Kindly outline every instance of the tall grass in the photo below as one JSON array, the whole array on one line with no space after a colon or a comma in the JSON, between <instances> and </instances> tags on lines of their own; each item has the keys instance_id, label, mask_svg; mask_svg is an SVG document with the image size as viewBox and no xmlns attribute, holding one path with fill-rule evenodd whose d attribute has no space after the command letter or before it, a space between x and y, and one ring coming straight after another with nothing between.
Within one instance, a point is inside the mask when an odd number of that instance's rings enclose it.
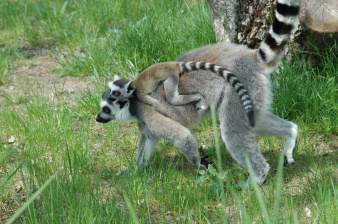
<instances>
[{"instance_id":1,"label":"tall grass","mask_svg":"<svg viewBox=\"0 0 338 224\"><path fill-rule=\"evenodd\" d=\"M333 63L338 60L338 54L337 45L334 45L325 52L316 54L317 64L309 64L309 59L304 55L295 55L294 59L288 63L284 63L280 70L280 74L275 74L274 86L275 96L275 111L283 116L291 120L303 122L308 125L306 129L325 134L338 133L338 116L331 116L338 113L338 87L337 66Z\"/></svg>"},{"instance_id":2,"label":"tall grass","mask_svg":"<svg viewBox=\"0 0 338 224\"><path fill-rule=\"evenodd\" d=\"M188 163L172 144L162 140L158 145L151 165L143 170L133 168L138 136L135 123L115 121L104 125L96 123L94 118L99 108L99 99L106 81L114 74L132 78L142 69L155 62L172 60L187 50L214 42L213 32L208 10L204 1L127 1L89 0L69 1L19 1L5 0L0 2L0 77L1 85L11 85L11 74L17 59L23 60L29 56L26 51L32 51L36 54L49 54L57 59L62 66L62 75L92 76L98 87L97 91L81 93L74 106L60 100L57 106L52 101L41 96L31 95L28 88L22 95L6 94L0 106L0 222L6 222L13 215L17 223L228 223L338 223L336 210L338 202L337 179L337 70L335 64L337 60L336 47L324 54L319 54L320 65L316 67L308 65L306 59L297 53L293 61L284 61L279 72L274 75L275 112L283 117L294 121L300 125L299 144L295 153L296 165L283 168L280 153L285 140L274 138L260 140L263 155L270 160L271 171L266 184L254 189L236 189L235 184L246 179L248 174L234 162L219 139L216 119L207 119L191 129L199 142L213 161L219 161L216 166L200 173ZM115 176L118 171L130 166L130 174L119 177ZM12 135L16 141L7 141ZM22 212L20 216L14 215L16 211Z\"/></svg>"},{"instance_id":3,"label":"tall grass","mask_svg":"<svg viewBox=\"0 0 338 224\"><path fill-rule=\"evenodd\" d=\"M129 74L133 76L140 70L144 69L154 62L174 60L177 56L178 52L182 52L214 41L212 26L206 5L201 1L157 1L153 0L141 2L133 1L126 2L118 1L99 0L93 1L84 0L80 1L39 1L21 2L5 1L0 3L0 10L5 13L1 21L5 30L9 27L19 38L24 40L27 48L50 48L61 47L63 51L54 53L64 68L64 73L68 75L85 76L92 74L95 69L99 74L109 76L113 73L122 75ZM9 44L12 40L5 38L5 44ZM11 43L15 45L22 43ZM12 15L17 15L14 19Z\"/></svg>"}]
</instances>

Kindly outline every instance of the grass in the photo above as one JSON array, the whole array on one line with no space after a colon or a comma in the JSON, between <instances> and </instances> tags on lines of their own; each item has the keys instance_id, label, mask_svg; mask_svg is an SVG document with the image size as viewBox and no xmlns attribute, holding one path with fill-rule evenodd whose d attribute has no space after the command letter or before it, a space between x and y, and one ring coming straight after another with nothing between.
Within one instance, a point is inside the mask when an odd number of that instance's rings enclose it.
<instances>
[{"instance_id":1,"label":"grass","mask_svg":"<svg viewBox=\"0 0 338 224\"><path fill-rule=\"evenodd\" d=\"M13 70L27 60L42 54L56 59L61 66L60 76L70 75L80 77L91 76L97 91L84 91L74 100L75 104L59 101L57 105L49 98L35 94L33 87L20 94L0 93L0 112L0 222L11 221L10 217L16 218L17 223L241 223L338 223L338 216L336 210L338 204L337 175L338 108L337 77L337 46L317 55L319 59L318 65L310 66L303 54L296 54L293 61L284 61L279 71L273 78L275 98L273 112L299 124L301 130L295 157L297 165L284 168L280 162L280 154L284 141L277 138L259 139L263 154L269 160L271 171L266 184L253 190L238 190L234 186L238 180L245 180L248 174L235 163L220 142L216 121L211 119L203 120L200 125L191 128L199 142L213 161L221 161L221 173L212 168L199 174L171 144L162 140L157 147L151 166L143 170L131 169L133 175L114 176L121 169L133 166L138 137L136 124L132 122L114 122L104 125L95 122L95 116L99 109L99 97L114 73L132 79L141 70L156 62L172 60L189 49L215 42L209 13L204 1L111 1L105 0L55 1L19 1L5 0L0 2L0 87L12 85ZM16 211L22 212L18 217Z\"/></svg>"},{"instance_id":2,"label":"grass","mask_svg":"<svg viewBox=\"0 0 338 224\"><path fill-rule=\"evenodd\" d=\"M338 116L331 116L338 111L338 103L337 105L338 98L337 73L338 75L337 66L333 65L337 58L338 52L337 45L335 45L322 54L316 53L317 61L318 59L317 65L309 66L307 58L297 54L295 58L292 62L282 64L281 75L276 75L274 88L276 101L275 102L275 111L282 114L283 117L287 117L291 120L298 121L298 119L306 124L311 124L308 129L325 134L337 134L338 120Z\"/></svg>"}]
</instances>

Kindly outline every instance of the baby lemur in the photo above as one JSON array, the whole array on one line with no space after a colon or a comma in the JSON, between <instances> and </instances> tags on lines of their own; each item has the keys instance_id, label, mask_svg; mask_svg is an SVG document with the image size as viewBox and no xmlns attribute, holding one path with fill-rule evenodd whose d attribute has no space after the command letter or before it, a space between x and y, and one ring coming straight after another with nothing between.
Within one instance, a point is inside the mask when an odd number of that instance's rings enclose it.
<instances>
[{"instance_id":1,"label":"baby lemur","mask_svg":"<svg viewBox=\"0 0 338 224\"><path fill-rule=\"evenodd\" d=\"M152 106L158 111L165 115L167 110L154 98L150 96L158 87L160 83L164 82L164 86L167 102L174 105L182 105L201 100L200 104L197 104L197 107L203 109L207 109L207 107L203 101L203 96L199 93L192 93L188 95L180 95L178 91L179 76L185 72L189 72L199 70L208 70L220 75L222 77L232 85L239 96L242 102L251 126L254 126L254 120L253 107L248 92L235 75L223 68L215 64L204 62L164 62L155 64L146 69L138 75L138 76L133 82L125 79L121 79L117 76L115 76L114 81L107 84L111 90L111 97L117 99L123 99L130 98L136 89L136 95L139 100Z\"/></svg>"},{"instance_id":2,"label":"baby lemur","mask_svg":"<svg viewBox=\"0 0 338 224\"><path fill-rule=\"evenodd\" d=\"M252 180L261 185L265 180L270 168L266 160L260 152L256 136L278 136L286 139L283 151L285 162L289 164L294 163L293 153L298 133L298 126L292 122L283 119L271 113L270 108L272 101L272 95L270 79L271 74L276 68L283 54L284 47L289 39L293 29L297 24L301 0L277 0L274 21L267 35L260 45L258 49L249 49L245 46L228 43L220 43L209 45L192 50L179 57L177 61L181 62L196 61L203 61L224 66L236 76L248 92L253 106L255 124L253 128L246 118L246 112L236 90L220 76L210 71L200 71L186 72L180 76L178 87L178 92L183 95L199 93L205 100L210 107L214 107L219 119L221 134L227 149L235 161L244 168L247 169L246 157L250 161L255 175L250 177L246 184L250 185ZM205 115L210 114L205 110L195 110L194 102L179 106L175 106L167 102L164 95L167 90L176 88L172 82L165 80L151 96L160 102L166 112L165 117L151 106L142 102L136 97L117 99L113 97L109 88L102 96L100 105L101 109L96 119L99 122L106 122L116 119L123 120L136 119L141 136L138 146L137 163L140 166L148 164L159 139L163 138L172 142L184 154L188 161L195 165L200 166L200 157L196 140L186 127L197 122Z\"/></svg>"}]
</instances>

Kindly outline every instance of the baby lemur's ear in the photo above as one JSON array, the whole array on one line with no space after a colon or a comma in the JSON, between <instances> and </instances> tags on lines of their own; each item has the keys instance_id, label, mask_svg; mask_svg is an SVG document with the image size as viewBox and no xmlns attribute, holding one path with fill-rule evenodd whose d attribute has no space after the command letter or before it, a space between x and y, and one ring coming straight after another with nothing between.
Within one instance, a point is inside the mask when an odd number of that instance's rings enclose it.
<instances>
[{"instance_id":1,"label":"baby lemur's ear","mask_svg":"<svg viewBox=\"0 0 338 224\"><path fill-rule=\"evenodd\" d=\"M117 75L114 75L114 81L119 80L121 78Z\"/></svg>"},{"instance_id":2,"label":"baby lemur's ear","mask_svg":"<svg viewBox=\"0 0 338 224\"><path fill-rule=\"evenodd\" d=\"M108 82L108 86L111 91L114 87L114 81L110 81L112 82Z\"/></svg>"},{"instance_id":3,"label":"baby lemur's ear","mask_svg":"<svg viewBox=\"0 0 338 224\"><path fill-rule=\"evenodd\" d=\"M133 92L136 90L136 86L134 82L133 81L129 81L124 88L125 88L126 92L129 96L133 94Z\"/></svg>"}]
</instances>

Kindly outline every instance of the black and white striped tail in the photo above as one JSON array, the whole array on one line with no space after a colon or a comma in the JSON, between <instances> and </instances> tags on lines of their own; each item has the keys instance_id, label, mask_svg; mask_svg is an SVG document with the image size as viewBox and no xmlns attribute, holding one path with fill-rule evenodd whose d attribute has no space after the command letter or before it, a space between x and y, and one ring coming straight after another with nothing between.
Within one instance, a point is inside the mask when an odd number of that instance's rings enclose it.
<instances>
[{"instance_id":1,"label":"black and white striped tail","mask_svg":"<svg viewBox=\"0 0 338 224\"><path fill-rule=\"evenodd\" d=\"M236 75L235 75L223 68L215 64L210 63L206 62L189 62L185 63L181 63L184 72L190 72L196 70L206 70L211 71L222 76L223 77L233 86L235 90L238 94L241 100L249 120L250 125L253 127L255 124L253 105L247 90L239 80Z\"/></svg>"},{"instance_id":2,"label":"black and white striped tail","mask_svg":"<svg viewBox=\"0 0 338 224\"><path fill-rule=\"evenodd\" d=\"M262 62L267 63L274 62L275 60L279 60L279 56L283 53L284 47L287 43L290 38L292 32L298 22L298 18L300 9L301 0L277 0L277 3L275 11L275 15L273 23L268 33L263 41L262 41L258 50L258 57Z\"/></svg>"}]
</instances>

